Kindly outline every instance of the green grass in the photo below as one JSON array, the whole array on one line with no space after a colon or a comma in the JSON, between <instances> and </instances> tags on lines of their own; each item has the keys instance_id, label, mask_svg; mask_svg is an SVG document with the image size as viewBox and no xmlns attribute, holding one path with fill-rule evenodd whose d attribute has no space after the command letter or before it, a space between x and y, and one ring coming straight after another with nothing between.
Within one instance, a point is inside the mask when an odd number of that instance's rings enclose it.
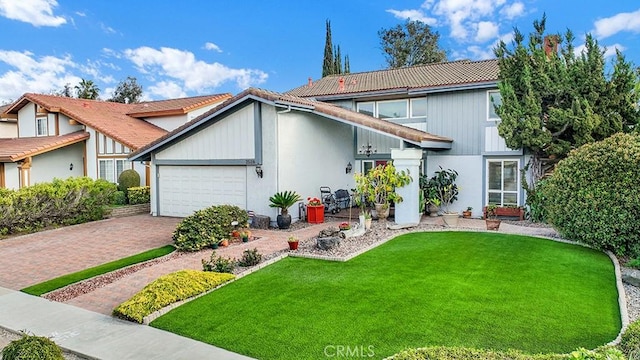
<instances>
[{"instance_id":1,"label":"green grass","mask_svg":"<svg viewBox=\"0 0 640 360\"><path fill-rule=\"evenodd\" d=\"M259 359L325 359L325 348L333 355L337 346L363 349L365 354L373 347L376 359L389 356L406 348L439 345L497 349L518 349L528 352L568 352L580 347L593 348L613 340L621 327L613 265L607 255L584 247L522 236L470 232L408 233L345 263L295 258L287 258L178 308L156 320L150 325Z\"/></svg>"},{"instance_id":2,"label":"green grass","mask_svg":"<svg viewBox=\"0 0 640 360\"><path fill-rule=\"evenodd\" d=\"M175 251L175 247L171 245L167 245L162 247L150 250L128 257L69 274L37 284L27 287L20 291L33 295L40 296L44 294L77 282L97 276L126 267L132 265L167 255Z\"/></svg>"}]
</instances>

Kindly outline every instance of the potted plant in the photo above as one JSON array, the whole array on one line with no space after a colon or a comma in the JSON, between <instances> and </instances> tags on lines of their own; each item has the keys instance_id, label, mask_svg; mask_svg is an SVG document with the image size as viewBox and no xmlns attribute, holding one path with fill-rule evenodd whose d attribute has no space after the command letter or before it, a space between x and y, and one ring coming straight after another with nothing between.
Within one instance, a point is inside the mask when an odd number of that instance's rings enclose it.
<instances>
[{"instance_id":1,"label":"potted plant","mask_svg":"<svg viewBox=\"0 0 640 360\"><path fill-rule=\"evenodd\" d=\"M486 226L487 230L493 230L497 231L499 228L501 221L501 220L497 218L497 212L496 214L497 205L493 204L491 204L486 207L485 215L486 213L485 218Z\"/></svg>"},{"instance_id":2,"label":"potted plant","mask_svg":"<svg viewBox=\"0 0 640 360\"><path fill-rule=\"evenodd\" d=\"M226 239L222 239L219 243L219 245L225 247L229 245L229 240L225 238Z\"/></svg>"},{"instance_id":3,"label":"potted plant","mask_svg":"<svg viewBox=\"0 0 640 360\"><path fill-rule=\"evenodd\" d=\"M318 224L324 222L324 212L325 208L324 205L320 199L316 197L308 197L307 200L308 201L307 206L307 223Z\"/></svg>"},{"instance_id":4,"label":"potted plant","mask_svg":"<svg viewBox=\"0 0 640 360\"><path fill-rule=\"evenodd\" d=\"M397 171L391 162L386 164L377 166L366 174L356 173L354 176L356 184L356 189L359 189L358 193L363 194L366 200L373 202L379 219L386 219L389 215L390 202L399 203L403 201L402 197L395 192L396 188L408 185L412 180L411 176L405 171Z\"/></svg>"},{"instance_id":5,"label":"potted plant","mask_svg":"<svg viewBox=\"0 0 640 360\"><path fill-rule=\"evenodd\" d=\"M472 214L472 207L469 206L462 212L463 216L463 218L471 218Z\"/></svg>"},{"instance_id":6,"label":"potted plant","mask_svg":"<svg viewBox=\"0 0 640 360\"><path fill-rule=\"evenodd\" d=\"M299 243L299 239L293 236L290 236L288 239L289 250L297 250Z\"/></svg>"},{"instance_id":7,"label":"potted plant","mask_svg":"<svg viewBox=\"0 0 640 360\"><path fill-rule=\"evenodd\" d=\"M296 192L292 191L286 191L282 192L278 192L269 198L270 204L269 206L275 208L280 208L280 213L277 217L277 224L280 229L289 229L291 222L291 217L288 212L288 208L292 206L297 202L301 200L300 196Z\"/></svg>"},{"instance_id":8,"label":"potted plant","mask_svg":"<svg viewBox=\"0 0 640 360\"><path fill-rule=\"evenodd\" d=\"M428 203L428 207L429 215L432 217L437 217L441 203L441 202L437 197L433 197L429 199Z\"/></svg>"},{"instance_id":9,"label":"potted plant","mask_svg":"<svg viewBox=\"0 0 640 360\"><path fill-rule=\"evenodd\" d=\"M459 213L455 212L449 211L449 206L456 200L459 192L456 184L455 183L458 175L457 171L449 169L445 170L440 166L440 170L436 171L434 176L429 180L430 190L435 189L436 197L440 202L443 209L443 215L445 223L450 226L457 226Z\"/></svg>"},{"instance_id":10,"label":"potted plant","mask_svg":"<svg viewBox=\"0 0 640 360\"><path fill-rule=\"evenodd\" d=\"M351 228L350 224L347 222L343 222L339 224L339 229L342 231L350 230Z\"/></svg>"},{"instance_id":11,"label":"potted plant","mask_svg":"<svg viewBox=\"0 0 640 360\"><path fill-rule=\"evenodd\" d=\"M371 228L372 222L372 216L370 212L365 212L364 215L364 219L365 230L369 230Z\"/></svg>"},{"instance_id":12,"label":"potted plant","mask_svg":"<svg viewBox=\"0 0 640 360\"><path fill-rule=\"evenodd\" d=\"M242 240L242 242L246 242L245 243L249 241L249 236L250 238L251 232L248 230L242 230L239 235Z\"/></svg>"}]
</instances>

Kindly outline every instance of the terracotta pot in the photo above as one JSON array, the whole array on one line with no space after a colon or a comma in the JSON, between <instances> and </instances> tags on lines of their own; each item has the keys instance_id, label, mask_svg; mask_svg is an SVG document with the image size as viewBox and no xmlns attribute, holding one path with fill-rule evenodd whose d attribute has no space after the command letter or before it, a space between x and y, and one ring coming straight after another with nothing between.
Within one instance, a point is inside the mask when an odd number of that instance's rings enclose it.
<instances>
[{"instance_id":1,"label":"terracotta pot","mask_svg":"<svg viewBox=\"0 0 640 360\"><path fill-rule=\"evenodd\" d=\"M297 242L288 242L289 246L289 249L292 250L297 250L298 248L299 242L295 241Z\"/></svg>"},{"instance_id":2,"label":"terracotta pot","mask_svg":"<svg viewBox=\"0 0 640 360\"><path fill-rule=\"evenodd\" d=\"M223 239L225 240L221 240L220 243L221 246L225 247L229 245L229 243L228 239Z\"/></svg>"},{"instance_id":3,"label":"terracotta pot","mask_svg":"<svg viewBox=\"0 0 640 360\"><path fill-rule=\"evenodd\" d=\"M372 223L372 218L366 218L365 221L365 229L367 230L371 229Z\"/></svg>"},{"instance_id":4,"label":"terracotta pot","mask_svg":"<svg viewBox=\"0 0 640 360\"><path fill-rule=\"evenodd\" d=\"M499 228L501 221L500 219L486 219L486 226L487 230L493 230L497 231Z\"/></svg>"},{"instance_id":5,"label":"terracotta pot","mask_svg":"<svg viewBox=\"0 0 640 360\"><path fill-rule=\"evenodd\" d=\"M470 211L463 211L462 214L463 214L463 218L471 218L472 214L472 212Z\"/></svg>"}]
</instances>

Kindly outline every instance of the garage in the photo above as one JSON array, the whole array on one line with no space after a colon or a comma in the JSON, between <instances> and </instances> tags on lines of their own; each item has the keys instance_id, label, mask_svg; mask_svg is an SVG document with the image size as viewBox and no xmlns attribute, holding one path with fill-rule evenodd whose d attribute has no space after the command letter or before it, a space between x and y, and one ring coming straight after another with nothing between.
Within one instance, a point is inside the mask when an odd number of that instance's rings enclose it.
<instances>
[{"instance_id":1,"label":"garage","mask_svg":"<svg viewBox=\"0 0 640 360\"><path fill-rule=\"evenodd\" d=\"M163 165L157 167L159 215L166 216L185 217L197 210L205 208L212 205L229 204L238 206L246 210L247 198L246 193L247 187L246 166L173 166Z\"/></svg>"}]
</instances>

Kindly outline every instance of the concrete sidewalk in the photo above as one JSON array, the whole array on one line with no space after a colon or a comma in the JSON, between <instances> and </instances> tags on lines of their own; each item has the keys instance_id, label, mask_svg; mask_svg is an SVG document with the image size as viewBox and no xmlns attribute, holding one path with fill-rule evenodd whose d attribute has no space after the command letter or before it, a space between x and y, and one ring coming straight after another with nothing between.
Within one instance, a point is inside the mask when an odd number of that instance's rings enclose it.
<instances>
[{"instance_id":1,"label":"concrete sidewalk","mask_svg":"<svg viewBox=\"0 0 640 360\"><path fill-rule=\"evenodd\" d=\"M147 326L130 323L108 316L65 304L51 301L12 290L0 287L0 327L15 332L24 331L30 334L49 337L61 347L85 357L100 359L222 359L237 360L250 358L197 341Z\"/></svg>"}]
</instances>

